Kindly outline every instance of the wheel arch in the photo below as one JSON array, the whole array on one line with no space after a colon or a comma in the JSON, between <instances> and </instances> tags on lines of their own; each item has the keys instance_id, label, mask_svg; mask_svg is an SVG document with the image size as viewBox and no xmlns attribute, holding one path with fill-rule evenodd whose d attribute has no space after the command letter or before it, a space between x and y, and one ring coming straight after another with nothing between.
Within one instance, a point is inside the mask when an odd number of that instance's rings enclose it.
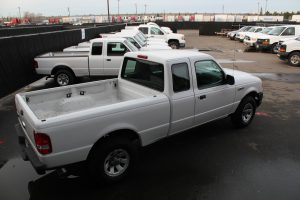
<instances>
[{"instance_id":1,"label":"wheel arch","mask_svg":"<svg viewBox=\"0 0 300 200\"><path fill-rule=\"evenodd\" d=\"M139 147L142 146L142 141L140 136L137 132L132 129L128 128L122 128L124 129L113 130L101 136L93 145L88 154L87 159L87 161L90 157L92 153L97 146L102 144L103 143L116 138L123 137L128 138L135 144Z\"/></svg>"},{"instance_id":2,"label":"wheel arch","mask_svg":"<svg viewBox=\"0 0 300 200\"><path fill-rule=\"evenodd\" d=\"M296 53L300 53L300 50L294 50L290 52L289 51L288 58L291 54Z\"/></svg>"},{"instance_id":3,"label":"wheel arch","mask_svg":"<svg viewBox=\"0 0 300 200\"><path fill-rule=\"evenodd\" d=\"M71 72L74 76L75 78L75 73L74 72L69 66L65 65L58 65L54 67L51 72L51 75L55 75L56 74L58 70L67 70Z\"/></svg>"}]
</instances>

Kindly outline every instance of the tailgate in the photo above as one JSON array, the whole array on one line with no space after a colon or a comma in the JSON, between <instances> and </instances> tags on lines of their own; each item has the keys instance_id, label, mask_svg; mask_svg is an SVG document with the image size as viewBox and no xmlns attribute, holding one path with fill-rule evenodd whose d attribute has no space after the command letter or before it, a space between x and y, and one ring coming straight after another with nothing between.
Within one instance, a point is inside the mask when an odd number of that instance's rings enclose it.
<instances>
[{"instance_id":1,"label":"tailgate","mask_svg":"<svg viewBox=\"0 0 300 200\"><path fill-rule=\"evenodd\" d=\"M18 116L18 119L22 129L24 132L27 139L31 143L32 147L35 147L34 132L35 129L34 124L35 117L33 113L33 112L30 111L25 100L21 96L17 94L15 98L16 108Z\"/></svg>"}]
</instances>

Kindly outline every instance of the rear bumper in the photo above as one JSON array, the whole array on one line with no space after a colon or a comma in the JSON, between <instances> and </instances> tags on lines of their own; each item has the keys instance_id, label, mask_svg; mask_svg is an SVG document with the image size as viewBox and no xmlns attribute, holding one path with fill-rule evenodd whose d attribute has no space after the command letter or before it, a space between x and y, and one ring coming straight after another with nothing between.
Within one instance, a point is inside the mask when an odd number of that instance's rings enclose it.
<instances>
[{"instance_id":1,"label":"rear bumper","mask_svg":"<svg viewBox=\"0 0 300 200\"><path fill-rule=\"evenodd\" d=\"M28 143L23 130L20 124L16 124L15 126L18 137L18 141L21 151L21 155L24 161L30 161L36 172L41 175L44 174L45 174L45 165L39 161L38 157L33 149L29 143L28 145Z\"/></svg>"}]
</instances>

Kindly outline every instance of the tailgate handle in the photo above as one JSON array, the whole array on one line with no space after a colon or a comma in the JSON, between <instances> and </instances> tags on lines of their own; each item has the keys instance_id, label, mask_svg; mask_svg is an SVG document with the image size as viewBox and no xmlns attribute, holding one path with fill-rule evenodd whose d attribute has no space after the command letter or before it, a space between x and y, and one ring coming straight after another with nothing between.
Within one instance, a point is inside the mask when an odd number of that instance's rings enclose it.
<instances>
[{"instance_id":1,"label":"tailgate handle","mask_svg":"<svg viewBox=\"0 0 300 200\"><path fill-rule=\"evenodd\" d=\"M22 126L25 128L26 128L26 125L24 121L21 121Z\"/></svg>"},{"instance_id":2,"label":"tailgate handle","mask_svg":"<svg viewBox=\"0 0 300 200\"><path fill-rule=\"evenodd\" d=\"M106 61L111 61L111 59L106 59Z\"/></svg>"}]
</instances>

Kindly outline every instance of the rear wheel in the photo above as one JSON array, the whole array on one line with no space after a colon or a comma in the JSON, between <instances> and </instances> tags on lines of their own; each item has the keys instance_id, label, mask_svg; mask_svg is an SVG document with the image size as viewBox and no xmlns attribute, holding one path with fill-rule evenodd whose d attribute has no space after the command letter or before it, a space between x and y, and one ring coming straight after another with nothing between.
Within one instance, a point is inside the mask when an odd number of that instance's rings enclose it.
<instances>
[{"instance_id":1,"label":"rear wheel","mask_svg":"<svg viewBox=\"0 0 300 200\"><path fill-rule=\"evenodd\" d=\"M109 183L113 183L118 181L122 179L127 175L134 165L136 161L137 157L137 146L131 140L126 138L119 137L111 140L108 140L104 142L99 143L95 148L89 157L88 162L89 173L92 179L97 182L104 183L102 182Z\"/></svg>"},{"instance_id":2,"label":"rear wheel","mask_svg":"<svg viewBox=\"0 0 300 200\"><path fill-rule=\"evenodd\" d=\"M255 115L256 107L256 103L253 97L249 96L245 97L247 98L244 98L233 115L232 114L231 119L235 127L240 128L241 128L245 127L249 125L253 119Z\"/></svg>"},{"instance_id":3,"label":"rear wheel","mask_svg":"<svg viewBox=\"0 0 300 200\"><path fill-rule=\"evenodd\" d=\"M55 75L55 83L59 86L64 86L69 85L74 83L75 77L72 72L68 71L70 70L60 69L62 70L58 70Z\"/></svg>"},{"instance_id":4,"label":"rear wheel","mask_svg":"<svg viewBox=\"0 0 300 200\"><path fill-rule=\"evenodd\" d=\"M288 58L288 61L291 66L300 66L300 52L293 52L295 53L290 54Z\"/></svg>"}]
</instances>

